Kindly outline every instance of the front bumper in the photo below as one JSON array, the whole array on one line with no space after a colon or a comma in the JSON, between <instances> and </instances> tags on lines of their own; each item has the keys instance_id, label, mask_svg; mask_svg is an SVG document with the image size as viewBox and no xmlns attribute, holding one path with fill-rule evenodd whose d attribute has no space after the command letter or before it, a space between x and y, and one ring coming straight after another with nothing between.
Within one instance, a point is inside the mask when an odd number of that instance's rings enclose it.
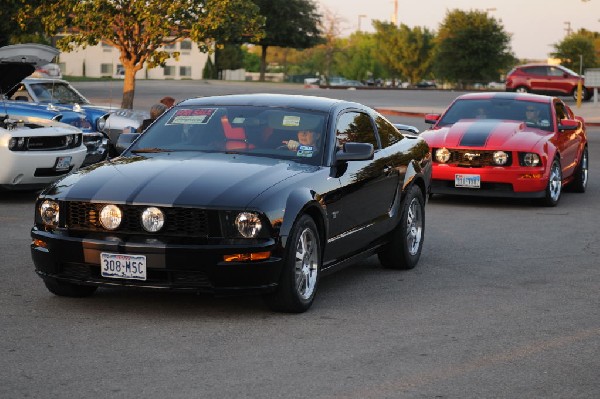
<instances>
[{"instance_id":1,"label":"front bumper","mask_svg":"<svg viewBox=\"0 0 600 399\"><path fill-rule=\"evenodd\" d=\"M81 165L86 155L86 149L83 145L78 148L58 151L11 151L6 148L0 149L0 187L11 190L44 188L44 187L70 172L78 169ZM55 167L58 157L64 157L71 156L71 167L67 170L56 170Z\"/></svg>"},{"instance_id":2,"label":"front bumper","mask_svg":"<svg viewBox=\"0 0 600 399\"><path fill-rule=\"evenodd\" d=\"M210 293L261 292L273 290L279 280L282 262L281 257L275 255L276 242L271 239L243 247L239 245L225 245L214 242L198 245L170 243L153 238L141 237L124 240L114 237L73 237L63 233L42 231L34 227L31 233L32 240L31 252L36 271L44 279L55 279L80 284L102 286L116 286L184 290L191 290ZM134 255L145 255L147 260L147 277L146 281L102 277L100 270L100 252ZM224 262L223 255L235 253L264 252L271 251L272 255L268 260L248 262Z\"/></svg>"},{"instance_id":3,"label":"front bumper","mask_svg":"<svg viewBox=\"0 0 600 399\"><path fill-rule=\"evenodd\" d=\"M466 168L449 165L433 164L431 193L445 194L504 197L527 198L544 198L549 178L543 167L498 167ZM479 175L481 180L481 188L473 188L455 187L455 174L463 174Z\"/></svg>"}]
</instances>

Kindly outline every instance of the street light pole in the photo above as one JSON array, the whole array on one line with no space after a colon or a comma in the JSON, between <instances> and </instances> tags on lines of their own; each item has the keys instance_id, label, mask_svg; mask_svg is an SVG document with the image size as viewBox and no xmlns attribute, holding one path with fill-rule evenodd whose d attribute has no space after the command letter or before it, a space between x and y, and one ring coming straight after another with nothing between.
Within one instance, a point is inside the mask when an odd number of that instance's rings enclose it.
<instances>
[{"instance_id":1,"label":"street light pole","mask_svg":"<svg viewBox=\"0 0 600 399\"><path fill-rule=\"evenodd\" d=\"M358 14L358 29L357 29L359 33L361 30L361 20L362 18L366 18L368 16L364 14L360 14L359 16Z\"/></svg>"}]
</instances>

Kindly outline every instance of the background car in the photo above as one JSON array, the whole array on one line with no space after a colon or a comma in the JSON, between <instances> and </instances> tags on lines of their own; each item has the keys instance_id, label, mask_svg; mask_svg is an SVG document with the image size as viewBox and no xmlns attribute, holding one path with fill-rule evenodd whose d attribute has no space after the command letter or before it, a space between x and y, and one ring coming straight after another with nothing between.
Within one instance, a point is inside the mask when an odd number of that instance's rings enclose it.
<instances>
[{"instance_id":1,"label":"background car","mask_svg":"<svg viewBox=\"0 0 600 399\"><path fill-rule=\"evenodd\" d=\"M49 79L27 78L7 94L7 98L55 107L59 110L66 109L84 114L90 125L90 131L103 133L108 140L107 147L113 147L124 129L137 129L144 119L148 118L148 111L121 109L109 106L93 105L67 81L58 79Z\"/></svg>"},{"instance_id":2,"label":"background car","mask_svg":"<svg viewBox=\"0 0 600 399\"><path fill-rule=\"evenodd\" d=\"M62 73L59 65L55 63L50 63L36 68L31 77L44 78L51 78L62 79Z\"/></svg>"},{"instance_id":3,"label":"background car","mask_svg":"<svg viewBox=\"0 0 600 399\"><path fill-rule=\"evenodd\" d=\"M550 95L563 96L571 96L577 100L577 89L580 79L582 83L582 100L589 100L592 94L591 90L586 89L584 77L565 67L560 65L534 64L527 64L513 68L507 75L506 80L506 91L523 93L527 92Z\"/></svg>"},{"instance_id":4,"label":"background car","mask_svg":"<svg viewBox=\"0 0 600 399\"><path fill-rule=\"evenodd\" d=\"M432 89L437 88L437 83L436 85L435 81L429 81L426 80L418 82L415 86L418 88L430 88Z\"/></svg>"},{"instance_id":5,"label":"background car","mask_svg":"<svg viewBox=\"0 0 600 399\"><path fill-rule=\"evenodd\" d=\"M503 93L470 93L458 97L442 115L432 114L426 116L426 122L434 124L432 128L419 134L431 147L434 160L431 193L484 196L530 198L539 198L546 206L556 206L560 198L563 185L570 185L574 191L585 192L588 178L588 154L585 124L582 118L575 116L570 108L558 98L531 94Z\"/></svg>"},{"instance_id":6,"label":"background car","mask_svg":"<svg viewBox=\"0 0 600 399\"><path fill-rule=\"evenodd\" d=\"M43 192L37 200L32 255L36 269L50 291L61 296L90 296L98 286L116 286L181 289L217 293L261 292L272 309L289 312L303 312L313 304L321 274L330 273L351 262L377 253L384 267L409 270L417 265L424 241L425 199L429 189L431 169L429 146L416 135L403 135L383 116L362 104L319 97L257 94L197 98L183 101L166 111L143 134L122 134L119 146L135 140L118 158L70 175Z\"/></svg>"},{"instance_id":7,"label":"background car","mask_svg":"<svg viewBox=\"0 0 600 399\"><path fill-rule=\"evenodd\" d=\"M0 48L0 189L19 190L36 190L44 187L59 178L79 168L86 157L86 148L83 144L82 130L57 121L63 116L57 112L49 111L43 116L18 115L19 106L9 110L3 98L23 77L31 74L37 65L46 64L56 56L58 51L51 47L34 44L7 46ZM21 104L23 113L43 112L39 109L27 110L28 104Z\"/></svg>"}]
</instances>

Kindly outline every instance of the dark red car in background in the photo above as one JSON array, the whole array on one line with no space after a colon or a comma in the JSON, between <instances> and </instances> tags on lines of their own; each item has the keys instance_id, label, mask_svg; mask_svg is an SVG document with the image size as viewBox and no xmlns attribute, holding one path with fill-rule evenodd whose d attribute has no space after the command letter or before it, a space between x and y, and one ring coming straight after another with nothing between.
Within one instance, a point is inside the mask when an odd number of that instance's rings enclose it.
<instances>
[{"instance_id":1,"label":"dark red car in background","mask_svg":"<svg viewBox=\"0 0 600 399\"><path fill-rule=\"evenodd\" d=\"M515 67L507 74L506 83L506 91L525 93L532 93L562 96L572 96L577 100L577 88L579 80L582 79L582 100L589 100L591 97L591 91L585 88L585 82L583 77L571 70L563 66L558 65L538 64L528 64Z\"/></svg>"}]
</instances>

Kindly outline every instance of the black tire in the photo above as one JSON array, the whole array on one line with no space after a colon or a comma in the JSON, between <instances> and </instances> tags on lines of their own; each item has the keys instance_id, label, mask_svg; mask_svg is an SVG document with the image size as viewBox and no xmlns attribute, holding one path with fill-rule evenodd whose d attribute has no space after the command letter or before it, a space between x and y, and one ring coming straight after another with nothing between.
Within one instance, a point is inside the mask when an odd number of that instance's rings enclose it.
<instances>
[{"instance_id":1,"label":"black tire","mask_svg":"<svg viewBox=\"0 0 600 399\"><path fill-rule=\"evenodd\" d=\"M586 146L581 156L577 167L574 173L574 179L571 184L570 187L572 191L580 193L584 193L586 191L588 180L588 149Z\"/></svg>"},{"instance_id":2,"label":"black tire","mask_svg":"<svg viewBox=\"0 0 600 399\"><path fill-rule=\"evenodd\" d=\"M531 91L525 86L519 86L515 88L515 92L518 93L528 93Z\"/></svg>"},{"instance_id":3,"label":"black tire","mask_svg":"<svg viewBox=\"0 0 600 399\"><path fill-rule=\"evenodd\" d=\"M44 282L48 290L52 293L59 296L72 297L86 297L90 296L97 290L96 286L74 284L50 278L45 278Z\"/></svg>"},{"instance_id":4,"label":"black tire","mask_svg":"<svg viewBox=\"0 0 600 399\"><path fill-rule=\"evenodd\" d=\"M562 171L561 167L560 162L557 157L552 161L551 167L550 174L542 203L546 206L553 207L557 205L560 199L562 192Z\"/></svg>"},{"instance_id":5,"label":"black tire","mask_svg":"<svg viewBox=\"0 0 600 399\"><path fill-rule=\"evenodd\" d=\"M314 300L318 286L321 267L321 245L319 233L313 219L307 215L302 215L295 224L289 237L284 259L282 274L276 292L265 296L265 300L271 309L278 311L292 313L302 313L309 309Z\"/></svg>"},{"instance_id":6,"label":"black tire","mask_svg":"<svg viewBox=\"0 0 600 399\"><path fill-rule=\"evenodd\" d=\"M582 101L587 101L592 97L591 90L588 90L586 87L582 86L582 93L581 97ZM577 87L575 87L572 92L571 94L573 99L576 101L577 101Z\"/></svg>"},{"instance_id":7,"label":"black tire","mask_svg":"<svg viewBox=\"0 0 600 399\"><path fill-rule=\"evenodd\" d=\"M387 268L408 270L415 267L419 260L423 245L425 228L425 204L423 195L421 191L418 187L413 185L408 191L403 201L398 225L392 233L391 241L378 253L378 257L382 265Z\"/></svg>"}]
</instances>

